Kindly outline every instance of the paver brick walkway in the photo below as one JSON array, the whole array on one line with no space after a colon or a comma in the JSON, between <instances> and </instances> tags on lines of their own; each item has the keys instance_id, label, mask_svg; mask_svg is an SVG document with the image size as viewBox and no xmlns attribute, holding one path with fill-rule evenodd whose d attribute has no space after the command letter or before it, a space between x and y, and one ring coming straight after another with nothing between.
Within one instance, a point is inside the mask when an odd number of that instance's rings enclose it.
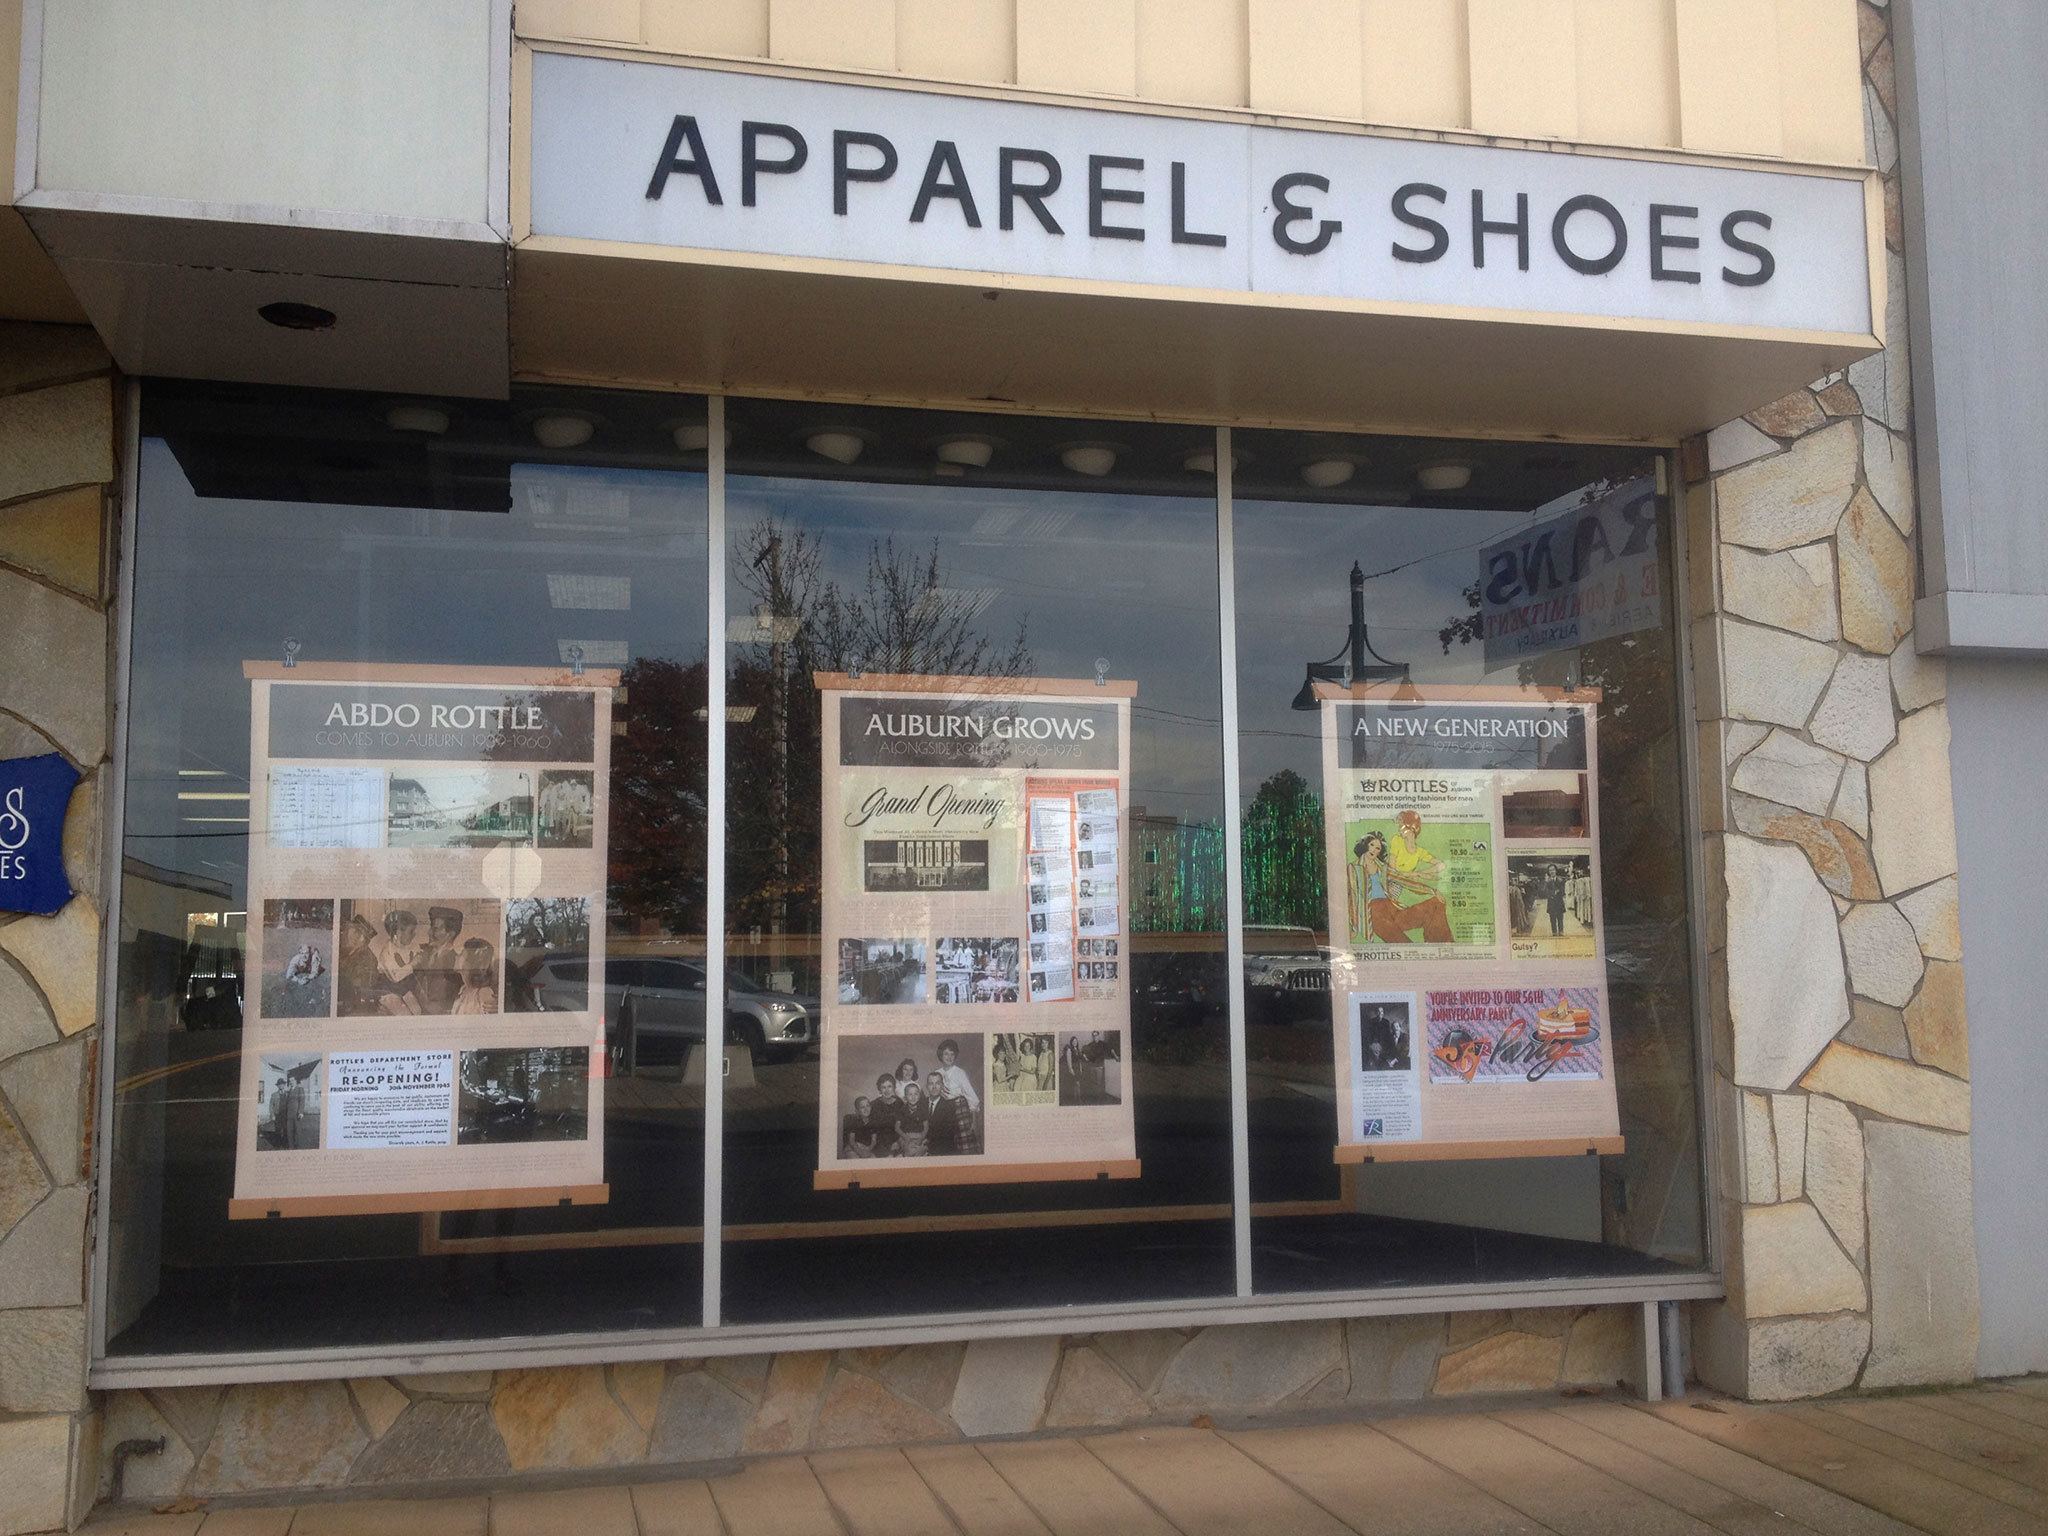
<instances>
[{"instance_id":1,"label":"paver brick walkway","mask_svg":"<svg viewBox=\"0 0 2048 1536\"><path fill-rule=\"evenodd\" d=\"M1368 1420L1237 1428L1151 1428L1088 1436L826 1452L761 1459L707 1478L406 1501L341 1499L292 1507L238 1507L170 1513L103 1511L84 1528L92 1536L1545 1536L1914 1536L2048 1536L2048 1377L1943 1392L1762 1407L1702 1396L1656 1405L1572 1398L1482 1412L1423 1411Z\"/></svg>"}]
</instances>

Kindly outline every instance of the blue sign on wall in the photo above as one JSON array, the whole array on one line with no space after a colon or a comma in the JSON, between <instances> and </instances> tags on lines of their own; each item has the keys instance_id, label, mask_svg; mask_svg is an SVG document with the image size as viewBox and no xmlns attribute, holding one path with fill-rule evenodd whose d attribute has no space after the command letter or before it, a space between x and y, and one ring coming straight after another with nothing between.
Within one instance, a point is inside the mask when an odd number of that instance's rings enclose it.
<instances>
[{"instance_id":1,"label":"blue sign on wall","mask_svg":"<svg viewBox=\"0 0 2048 1536\"><path fill-rule=\"evenodd\" d=\"M80 775L61 755L52 754L0 762L0 910L45 915L60 910L74 895L63 864L62 835L69 799Z\"/></svg>"}]
</instances>

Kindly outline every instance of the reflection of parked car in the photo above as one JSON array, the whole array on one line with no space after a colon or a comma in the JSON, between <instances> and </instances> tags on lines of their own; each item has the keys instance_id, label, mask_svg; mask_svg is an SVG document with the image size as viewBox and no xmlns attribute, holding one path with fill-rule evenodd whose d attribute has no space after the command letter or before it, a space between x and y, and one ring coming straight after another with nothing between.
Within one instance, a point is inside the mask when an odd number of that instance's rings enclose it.
<instances>
[{"instance_id":1,"label":"reflection of parked car","mask_svg":"<svg viewBox=\"0 0 2048 1536\"><path fill-rule=\"evenodd\" d=\"M1330 1023L1330 967L1328 955L1310 929L1247 925L1245 969L1246 1015L1253 1024Z\"/></svg>"},{"instance_id":2,"label":"reflection of parked car","mask_svg":"<svg viewBox=\"0 0 2048 1536\"><path fill-rule=\"evenodd\" d=\"M706 977L700 962L676 957L641 955L608 956L604 969L604 1014L607 1040L615 1059L630 1073L638 1064L681 1060L689 1045L704 1039ZM727 971L727 1042L747 1045L757 1061L800 1055L815 1040L816 999L769 991L739 973ZM535 992L544 1011L575 1011L587 1006L589 963L583 960L547 959L534 977Z\"/></svg>"}]
</instances>

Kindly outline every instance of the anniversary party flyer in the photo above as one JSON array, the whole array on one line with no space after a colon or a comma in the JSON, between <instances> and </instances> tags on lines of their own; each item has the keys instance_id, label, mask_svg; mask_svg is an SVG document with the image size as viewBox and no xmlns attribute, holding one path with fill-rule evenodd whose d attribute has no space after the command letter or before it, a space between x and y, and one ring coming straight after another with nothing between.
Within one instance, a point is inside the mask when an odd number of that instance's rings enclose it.
<instances>
[{"instance_id":1,"label":"anniversary party flyer","mask_svg":"<svg viewBox=\"0 0 2048 1536\"><path fill-rule=\"evenodd\" d=\"M293 667L246 662L252 693L248 961L233 1216L317 1215L605 1201L602 1160L603 1004L608 769L615 673L479 667L359 666L302 662Z\"/></svg>"},{"instance_id":2,"label":"anniversary party flyer","mask_svg":"<svg viewBox=\"0 0 2048 1536\"><path fill-rule=\"evenodd\" d=\"M1126 869L1130 684L1035 679L819 676L824 699L822 989L818 1188L1137 1176L1127 1068L1130 1051Z\"/></svg>"},{"instance_id":3,"label":"anniversary party flyer","mask_svg":"<svg viewBox=\"0 0 2048 1536\"><path fill-rule=\"evenodd\" d=\"M1333 1020L1337 1056L1339 1161L1618 1153L1621 1146L1609 1043L1597 832L1596 692L1474 687L1424 690L1321 689Z\"/></svg>"}]
</instances>

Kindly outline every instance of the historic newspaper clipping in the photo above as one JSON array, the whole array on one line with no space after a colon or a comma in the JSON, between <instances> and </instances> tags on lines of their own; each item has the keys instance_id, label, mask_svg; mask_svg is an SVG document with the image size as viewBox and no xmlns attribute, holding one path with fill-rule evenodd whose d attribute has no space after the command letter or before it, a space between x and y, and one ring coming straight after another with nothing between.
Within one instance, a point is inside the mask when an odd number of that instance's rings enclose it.
<instances>
[{"instance_id":1,"label":"historic newspaper clipping","mask_svg":"<svg viewBox=\"0 0 2048 1536\"><path fill-rule=\"evenodd\" d=\"M914 677L856 679L824 673L822 993L818 1188L1137 1176L1127 1062L1129 1058L1127 848L1130 684Z\"/></svg>"},{"instance_id":2,"label":"historic newspaper clipping","mask_svg":"<svg viewBox=\"0 0 2048 1536\"><path fill-rule=\"evenodd\" d=\"M1580 1154L1621 1150L1609 1031L1597 839L1596 694L1474 687L1424 694L1406 685L1396 692L1330 689L1321 694L1332 997L1337 1055L1339 1161Z\"/></svg>"},{"instance_id":3,"label":"historic newspaper clipping","mask_svg":"<svg viewBox=\"0 0 2048 1536\"><path fill-rule=\"evenodd\" d=\"M604 942L608 771L614 674L510 668L245 664L252 695L248 962L233 1217L426 1210L605 1200L602 1148Z\"/></svg>"}]
</instances>

